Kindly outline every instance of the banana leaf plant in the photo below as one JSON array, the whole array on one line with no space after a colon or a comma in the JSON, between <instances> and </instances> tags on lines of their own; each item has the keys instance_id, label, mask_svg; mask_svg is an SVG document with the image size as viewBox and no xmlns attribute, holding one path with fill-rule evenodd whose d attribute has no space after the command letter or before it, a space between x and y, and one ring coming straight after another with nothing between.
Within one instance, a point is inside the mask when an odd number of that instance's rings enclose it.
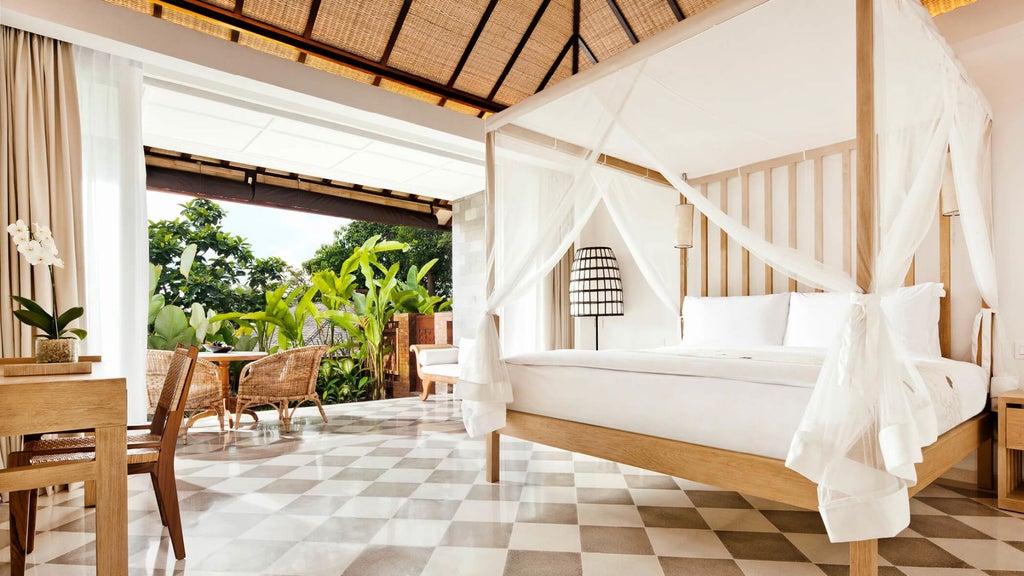
<instances>
[{"instance_id":1,"label":"banana leaf plant","mask_svg":"<svg viewBox=\"0 0 1024 576\"><path fill-rule=\"evenodd\" d=\"M211 320L216 321L233 321L239 324L239 335L255 335L260 349L272 353L282 350L305 345L303 328L307 318L319 316L313 300L320 290L315 286L309 287L296 287L289 290L289 286L282 286L264 293L266 304L264 310L250 313L235 312L215 315Z\"/></svg>"}]
</instances>

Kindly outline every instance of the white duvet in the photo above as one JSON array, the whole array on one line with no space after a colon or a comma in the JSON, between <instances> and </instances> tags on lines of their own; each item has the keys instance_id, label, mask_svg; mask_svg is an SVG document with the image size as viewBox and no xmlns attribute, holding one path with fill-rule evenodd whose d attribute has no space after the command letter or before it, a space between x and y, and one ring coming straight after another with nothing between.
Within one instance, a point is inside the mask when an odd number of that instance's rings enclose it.
<instances>
[{"instance_id":1,"label":"white duvet","mask_svg":"<svg viewBox=\"0 0 1024 576\"><path fill-rule=\"evenodd\" d=\"M770 347L745 350L675 347L644 351L602 351L564 350L517 355L506 359L514 399L510 409L728 449L784 459L815 384L824 358L824 350L787 347ZM976 365L939 358L915 360L931 396L941 434L983 410L988 397L986 373Z\"/></svg>"}]
</instances>

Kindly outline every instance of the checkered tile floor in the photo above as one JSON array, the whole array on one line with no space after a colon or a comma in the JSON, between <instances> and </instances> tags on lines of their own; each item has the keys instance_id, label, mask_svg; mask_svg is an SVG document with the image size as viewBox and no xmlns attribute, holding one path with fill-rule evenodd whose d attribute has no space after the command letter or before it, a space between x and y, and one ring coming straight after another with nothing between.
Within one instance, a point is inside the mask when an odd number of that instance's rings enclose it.
<instances>
[{"instance_id":1,"label":"checkered tile floor","mask_svg":"<svg viewBox=\"0 0 1024 576\"><path fill-rule=\"evenodd\" d=\"M330 424L323 426L314 412L303 410L293 433L284 436L273 419L249 429L221 434L209 426L191 434L189 445L180 449L177 468L188 559L175 562L159 520L147 477L132 477L129 504L131 574L372 575L668 575L846 575L848 547L829 544L817 514L612 463L507 438L503 440L503 482L490 486L482 474L483 442L466 438L455 403L433 397L427 402L409 399L329 407ZM927 488L912 504L912 524L901 536L880 542L880 575L1024 575L1024 517L995 510L991 495L946 484ZM81 508L81 489L41 498L36 552L30 556L30 575L92 575L94 514ZM6 506L0 504L0 576L10 572Z\"/></svg>"}]
</instances>

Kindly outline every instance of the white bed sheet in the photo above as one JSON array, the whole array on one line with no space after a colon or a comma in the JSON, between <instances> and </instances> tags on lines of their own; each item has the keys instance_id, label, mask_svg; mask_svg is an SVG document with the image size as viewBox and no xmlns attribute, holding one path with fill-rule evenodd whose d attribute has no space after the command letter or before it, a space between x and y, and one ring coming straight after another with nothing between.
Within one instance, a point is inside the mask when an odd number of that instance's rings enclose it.
<instances>
[{"instance_id":1,"label":"white bed sheet","mask_svg":"<svg viewBox=\"0 0 1024 576\"><path fill-rule=\"evenodd\" d=\"M784 460L809 399L824 354L818 350L770 347L746 351L672 348L653 351L595 351L569 350L520 355L505 359L515 399L508 409L775 458ZM988 404L988 380L983 369L971 363L930 358L917 360L918 369L934 386L932 395L941 434L977 414Z\"/></svg>"}]
</instances>

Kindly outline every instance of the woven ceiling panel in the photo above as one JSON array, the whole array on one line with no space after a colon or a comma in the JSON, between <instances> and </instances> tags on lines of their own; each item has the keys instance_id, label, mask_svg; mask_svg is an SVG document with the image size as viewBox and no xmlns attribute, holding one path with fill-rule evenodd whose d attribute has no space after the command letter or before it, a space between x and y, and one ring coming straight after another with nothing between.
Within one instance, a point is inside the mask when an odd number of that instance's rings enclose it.
<instances>
[{"instance_id":1,"label":"woven ceiling panel","mask_svg":"<svg viewBox=\"0 0 1024 576\"><path fill-rule=\"evenodd\" d=\"M307 55L305 63L308 66L333 74L368 84L373 82L374 75L345 66L340 65L332 61L313 55Z\"/></svg>"},{"instance_id":2,"label":"woven ceiling panel","mask_svg":"<svg viewBox=\"0 0 1024 576\"><path fill-rule=\"evenodd\" d=\"M387 64L443 84L447 83L487 6L489 0L417 0L412 4Z\"/></svg>"},{"instance_id":3,"label":"woven ceiling panel","mask_svg":"<svg viewBox=\"0 0 1024 576\"><path fill-rule=\"evenodd\" d=\"M495 101L508 105L514 104L536 92L543 78L554 64L556 58L572 34L572 0L552 0L524 48L509 73L495 97Z\"/></svg>"},{"instance_id":4,"label":"woven ceiling panel","mask_svg":"<svg viewBox=\"0 0 1024 576\"><path fill-rule=\"evenodd\" d=\"M306 25L312 0L290 0L286 1L274 0L246 0L243 5L242 14L246 16L284 30L301 35Z\"/></svg>"},{"instance_id":5,"label":"woven ceiling panel","mask_svg":"<svg viewBox=\"0 0 1024 576\"><path fill-rule=\"evenodd\" d=\"M667 3L675 0L630 0L628 1L620 1L619 4L624 16L640 42L650 37L678 22Z\"/></svg>"},{"instance_id":6,"label":"woven ceiling panel","mask_svg":"<svg viewBox=\"0 0 1024 576\"><path fill-rule=\"evenodd\" d=\"M686 17L689 17L718 3L719 0L677 0L677 3L680 7Z\"/></svg>"},{"instance_id":7,"label":"woven ceiling panel","mask_svg":"<svg viewBox=\"0 0 1024 576\"><path fill-rule=\"evenodd\" d=\"M152 9L153 3L148 0L106 0L110 3L119 6L131 9L135 11L147 14L152 14Z\"/></svg>"},{"instance_id":8,"label":"woven ceiling panel","mask_svg":"<svg viewBox=\"0 0 1024 576\"><path fill-rule=\"evenodd\" d=\"M922 4L928 9L932 16L936 16L973 3L977 0L922 0Z\"/></svg>"},{"instance_id":9,"label":"woven ceiling panel","mask_svg":"<svg viewBox=\"0 0 1024 576\"><path fill-rule=\"evenodd\" d=\"M197 17L185 12L165 6L162 13L162 18L166 20L206 34L224 39L230 39L230 29L223 25L204 19Z\"/></svg>"},{"instance_id":10,"label":"woven ceiling panel","mask_svg":"<svg viewBox=\"0 0 1024 576\"><path fill-rule=\"evenodd\" d=\"M498 3L455 84L455 88L482 96L487 96L507 63L540 5L541 0L518 0Z\"/></svg>"},{"instance_id":11,"label":"woven ceiling panel","mask_svg":"<svg viewBox=\"0 0 1024 576\"><path fill-rule=\"evenodd\" d=\"M293 61L297 60L300 52L296 49L246 32L240 32L238 43L278 57Z\"/></svg>"},{"instance_id":12,"label":"woven ceiling panel","mask_svg":"<svg viewBox=\"0 0 1024 576\"><path fill-rule=\"evenodd\" d=\"M602 61L630 47L632 44L605 0L581 0L581 14L580 33L598 61Z\"/></svg>"},{"instance_id":13,"label":"woven ceiling panel","mask_svg":"<svg viewBox=\"0 0 1024 576\"><path fill-rule=\"evenodd\" d=\"M380 60L402 5L402 0L323 0L312 33L312 39L376 61Z\"/></svg>"},{"instance_id":14,"label":"woven ceiling panel","mask_svg":"<svg viewBox=\"0 0 1024 576\"><path fill-rule=\"evenodd\" d=\"M224 9L233 10L235 6L235 0L203 0L205 3L217 6Z\"/></svg>"},{"instance_id":15,"label":"woven ceiling panel","mask_svg":"<svg viewBox=\"0 0 1024 576\"><path fill-rule=\"evenodd\" d=\"M441 97L395 82L386 79L382 79L380 85L384 89L435 105L439 104Z\"/></svg>"}]
</instances>

